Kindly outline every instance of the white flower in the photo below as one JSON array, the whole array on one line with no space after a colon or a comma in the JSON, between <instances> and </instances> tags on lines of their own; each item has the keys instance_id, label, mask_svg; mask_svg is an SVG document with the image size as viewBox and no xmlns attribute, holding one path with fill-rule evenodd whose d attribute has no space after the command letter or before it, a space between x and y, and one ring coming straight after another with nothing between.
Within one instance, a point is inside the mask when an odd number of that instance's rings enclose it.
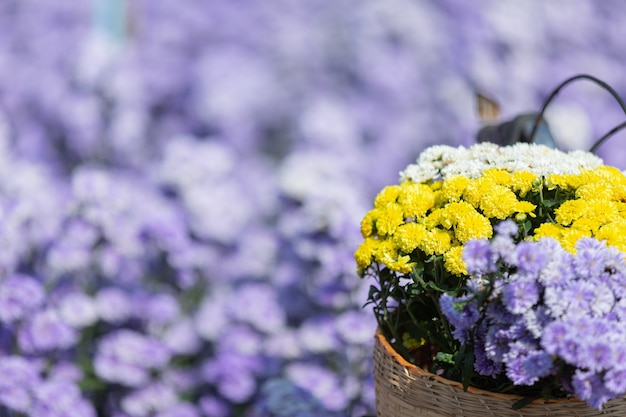
<instances>
[{"instance_id":1,"label":"white flower","mask_svg":"<svg viewBox=\"0 0 626 417\"><path fill-rule=\"evenodd\" d=\"M591 169L603 165L603 160L592 153L577 150L566 152L536 144L519 143L509 146L502 147L492 143L479 143L468 148L439 145L428 148L421 153L416 163L408 166L405 170L400 172L400 181L423 182L444 179L456 175L462 175L469 178L479 178L485 170L492 168L504 169L511 172L523 170L531 172L539 176L546 176L550 174L574 174L579 173L581 169Z\"/></svg>"}]
</instances>

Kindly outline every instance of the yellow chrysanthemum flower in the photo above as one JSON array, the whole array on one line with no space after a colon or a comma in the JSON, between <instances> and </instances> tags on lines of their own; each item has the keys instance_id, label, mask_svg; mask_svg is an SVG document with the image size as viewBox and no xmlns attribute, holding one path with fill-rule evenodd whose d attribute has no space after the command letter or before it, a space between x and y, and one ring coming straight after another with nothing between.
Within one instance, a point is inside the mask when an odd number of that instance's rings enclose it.
<instances>
[{"instance_id":1,"label":"yellow chrysanthemum flower","mask_svg":"<svg viewBox=\"0 0 626 417\"><path fill-rule=\"evenodd\" d=\"M375 223L377 231L380 236L391 235L395 232L396 228L404 222L402 207L398 204L394 203L390 203L383 208L378 209L376 221Z\"/></svg>"},{"instance_id":2,"label":"yellow chrysanthemum flower","mask_svg":"<svg viewBox=\"0 0 626 417\"><path fill-rule=\"evenodd\" d=\"M512 183L512 174L505 170L496 168L492 168L484 171L482 178L494 184L507 186Z\"/></svg>"},{"instance_id":3,"label":"yellow chrysanthemum flower","mask_svg":"<svg viewBox=\"0 0 626 417\"><path fill-rule=\"evenodd\" d=\"M443 201L450 202L455 202L460 200L462 195L470 181L469 179L463 176L455 176L450 178L443 182L442 186L442 190L441 197Z\"/></svg>"},{"instance_id":4,"label":"yellow chrysanthemum flower","mask_svg":"<svg viewBox=\"0 0 626 417\"><path fill-rule=\"evenodd\" d=\"M555 210L556 222L561 225L566 226L570 225L584 214L586 210L586 201L579 199L577 200L568 200L562 203L560 207Z\"/></svg>"},{"instance_id":5,"label":"yellow chrysanthemum flower","mask_svg":"<svg viewBox=\"0 0 626 417\"><path fill-rule=\"evenodd\" d=\"M378 250L379 242L377 239L371 238L366 238L360 245L355 252L354 257L356 261L357 265L357 270L361 273L368 267L370 266L375 253Z\"/></svg>"},{"instance_id":6,"label":"yellow chrysanthemum flower","mask_svg":"<svg viewBox=\"0 0 626 417\"><path fill-rule=\"evenodd\" d=\"M539 239L544 237L553 238L557 240L560 240L562 236L562 231L565 229L561 226L553 223L542 223L539 227L535 229L533 236L535 240L539 240Z\"/></svg>"},{"instance_id":7,"label":"yellow chrysanthemum flower","mask_svg":"<svg viewBox=\"0 0 626 417\"><path fill-rule=\"evenodd\" d=\"M467 271L466 266L462 259L463 246L454 246L443 255L444 261L444 267L451 273L455 275L466 275Z\"/></svg>"},{"instance_id":8,"label":"yellow chrysanthemum flower","mask_svg":"<svg viewBox=\"0 0 626 417\"><path fill-rule=\"evenodd\" d=\"M518 199L514 192L502 185L494 185L486 191L480 200L479 206L484 215L489 218L494 218L502 220L508 218L513 214L517 212L517 207Z\"/></svg>"},{"instance_id":9,"label":"yellow chrysanthemum flower","mask_svg":"<svg viewBox=\"0 0 626 417\"><path fill-rule=\"evenodd\" d=\"M400 192L400 185L392 185L383 188L375 198L374 203L374 208L382 208L386 206L391 203L395 203L398 196Z\"/></svg>"},{"instance_id":10,"label":"yellow chrysanthemum flower","mask_svg":"<svg viewBox=\"0 0 626 417\"><path fill-rule=\"evenodd\" d=\"M388 240L381 240L376 247L373 254L374 260L378 263L383 264L388 266L393 263L397 261L399 255L396 247L392 241Z\"/></svg>"},{"instance_id":11,"label":"yellow chrysanthemum flower","mask_svg":"<svg viewBox=\"0 0 626 417\"><path fill-rule=\"evenodd\" d=\"M600 240L605 240L608 245L613 246L622 251L626 251L626 219L622 218L618 218L613 221L602 226L600 228L596 233L596 238Z\"/></svg>"},{"instance_id":12,"label":"yellow chrysanthemum flower","mask_svg":"<svg viewBox=\"0 0 626 417\"><path fill-rule=\"evenodd\" d=\"M539 185L538 182L539 179L536 174L526 171L515 171L511 176L511 180L510 184L513 191L518 192L521 197L523 197L536 186Z\"/></svg>"},{"instance_id":13,"label":"yellow chrysanthemum flower","mask_svg":"<svg viewBox=\"0 0 626 417\"><path fill-rule=\"evenodd\" d=\"M427 232L425 226L414 222L406 223L398 227L393 237L395 243L400 251L407 254L412 252L419 247Z\"/></svg>"},{"instance_id":14,"label":"yellow chrysanthemum flower","mask_svg":"<svg viewBox=\"0 0 626 417\"><path fill-rule=\"evenodd\" d=\"M462 244L472 239L476 239L491 238L493 234L493 229L489 220L485 217L478 213L466 216L459 220L455 229L455 236Z\"/></svg>"},{"instance_id":15,"label":"yellow chrysanthemum flower","mask_svg":"<svg viewBox=\"0 0 626 417\"><path fill-rule=\"evenodd\" d=\"M389 262L386 264L389 269L399 272L403 274L409 274L412 270L415 264L411 260L410 256L406 255L398 256L397 260Z\"/></svg>"},{"instance_id":16,"label":"yellow chrysanthemum flower","mask_svg":"<svg viewBox=\"0 0 626 417\"><path fill-rule=\"evenodd\" d=\"M374 232L374 227L375 221L378 216L378 209L373 209L368 212L363 218L361 222L361 233L364 238L371 237Z\"/></svg>"},{"instance_id":17,"label":"yellow chrysanthemum flower","mask_svg":"<svg viewBox=\"0 0 626 417\"><path fill-rule=\"evenodd\" d=\"M406 182L400 185L400 191L397 200L402 207L404 217L409 218L422 217L426 214L428 210L432 209L435 203L435 196L430 187L424 184L410 182Z\"/></svg>"},{"instance_id":18,"label":"yellow chrysanthemum flower","mask_svg":"<svg viewBox=\"0 0 626 417\"><path fill-rule=\"evenodd\" d=\"M420 243L420 248L428 255L434 255L432 254L440 255L449 250L451 246L452 236L450 232L445 230L439 229L433 229L426 232L423 239Z\"/></svg>"}]
</instances>

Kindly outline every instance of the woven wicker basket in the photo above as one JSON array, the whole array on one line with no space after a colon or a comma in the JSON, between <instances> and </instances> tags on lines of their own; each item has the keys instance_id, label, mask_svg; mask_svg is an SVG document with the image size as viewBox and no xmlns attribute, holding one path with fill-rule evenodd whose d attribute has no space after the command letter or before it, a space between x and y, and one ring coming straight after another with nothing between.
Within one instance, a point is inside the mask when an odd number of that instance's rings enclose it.
<instances>
[{"instance_id":1,"label":"woven wicker basket","mask_svg":"<svg viewBox=\"0 0 626 417\"><path fill-rule=\"evenodd\" d=\"M374 378L376 394L377 417L506 417L510 416L521 417L557 416L562 417L618 416L626 417L626 398L610 401L604 405L602 412L588 408L584 402L577 400L534 401L520 410L513 410L512 405L523 397L494 393L469 387L467 392L463 390L461 384L435 375L407 362L393 349L382 334L377 332L374 353Z\"/></svg>"}]
</instances>

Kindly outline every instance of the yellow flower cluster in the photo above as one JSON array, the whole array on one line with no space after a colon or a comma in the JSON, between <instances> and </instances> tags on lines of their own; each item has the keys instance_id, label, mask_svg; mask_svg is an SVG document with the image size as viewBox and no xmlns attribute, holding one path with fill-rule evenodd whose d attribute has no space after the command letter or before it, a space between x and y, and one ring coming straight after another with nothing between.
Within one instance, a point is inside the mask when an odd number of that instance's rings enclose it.
<instances>
[{"instance_id":1,"label":"yellow flower cluster","mask_svg":"<svg viewBox=\"0 0 626 417\"><path fill-rule=\"evenodd\" d=\"M521 223L531 219L537 227L529 233L530 238L552 237L559 241L565 249L573 252L577 240L585 236L598 238L626 252L626 176L615 167L602 166L575 174L554 174L544 178L527 171L510 171L496 168L486 170L476 179L458 175L427 183L404 182L384 188L375 199L374 208L362 219L361 228L364 241L355 253L358 269L361 273L373 263L383 264L392 270L405 274L410 273L417 264L433 256L440 257L446 270L455 276L467 273L461 257L464 243L473 238L491 238L493 231L491 226L509 217ZM546 215L544 192L550 196L554 210L550 216ZM545 206L543 211L536 210L539 203ZM537 218L538 213L544 213L544 218Z\"/></svg>"},{"instance_id":2,"label":"yellow flower cluster","mask_svg":"<svg viewBox=\"0 0 626 417\"><path fill-rule=\"evenodd\" d=\"M521 171L513 173L499 169L488 169L479 178L473 179L462 176L453 176L443 181L437 181L426 184L407 181L384 188L375 199L373 209L362 219L361 232L365 239L354 255L359 271L363 271L374 262L385 265L392 270L405 274L410 273L418 260L412 256L417 249L426 256L441 256L447 271L456 275L466 274L466 269L461 257L463 244L472 238L488 238L492 236L492 220L501 220L517 216L533 216L534 204L522 199L538 182L536 174Z\"/></svg>"},{"instance_id":3,"label":"yellow flower cluster","mask_svg":"<svg viewBox=\"0 0 626 417\"><path fill-rule=\"evenodd\" d=\"M574 252L576 241L583 237L593 237L606 241L608 245L614 246L621 250L626 252L626 176L616 168L606 166L602 166L593 170L585 171L576 175L551 175L546 180L547 189L559 189L573 194L574 198L564 201L555 211L554 223L544 223L535 230L534 238L549 237L557 239L565 249Z\"/></svg>"}]
</instances>

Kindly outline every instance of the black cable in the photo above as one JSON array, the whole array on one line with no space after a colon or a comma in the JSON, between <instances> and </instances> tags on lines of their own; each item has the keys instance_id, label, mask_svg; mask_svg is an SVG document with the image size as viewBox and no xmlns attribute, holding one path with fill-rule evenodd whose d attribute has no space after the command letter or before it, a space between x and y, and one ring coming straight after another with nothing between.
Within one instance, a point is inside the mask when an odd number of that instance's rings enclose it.
<instances>
[{"instance_id":1,"label":"black cable","mask_svg":"<svg viewBox=\"0 0 626 417\"><path fill-rule=\"evenodd\" d=\"M604 143L607 140L613 135L622 129L626 127L626 122L622 122L622 123L616 126L598 140L594 143L594 145L590 148L589 152L594 153L600 145Z\"/></svg>"},{"instance_id":2,"label":"black cable","mask_svg":"<svg viewBox=\"0 0 626 417\"><path fill-rule=\"evenodd\" d=\"M585 74L579 74L563 81L548 97L544 102L540 112L535 119L529 138L531 143L534 141L534 137L547 107L554 98L560 91L563 88L571 82L581 79L586 79L596 83L608 91L618 102L625 114L626 114L626 105L618 93L613 88L603 81L593 76ZM600 139L603 142L615 132L611 132ZM597 148L599 140L593 148L593 149Z\"/></svg>"}]
</instances>

